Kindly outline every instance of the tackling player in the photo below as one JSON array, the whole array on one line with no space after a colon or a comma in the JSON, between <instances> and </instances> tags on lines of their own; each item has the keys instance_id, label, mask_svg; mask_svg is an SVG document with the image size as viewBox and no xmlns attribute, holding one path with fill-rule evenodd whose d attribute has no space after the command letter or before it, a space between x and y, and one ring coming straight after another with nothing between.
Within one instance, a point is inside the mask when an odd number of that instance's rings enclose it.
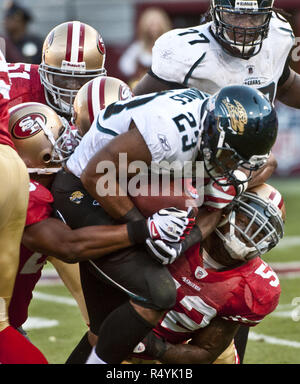
<instances>
[{"instance_id":1,"label":"tackling player","mask_svg":"<svg viewBox=\"0 0 300 384\"><path fill-rule=\"evenodd\" d=\"M9 108L21 103L28 102L39 102L50 106L61 115L63 115L70 120L72 113L73 102L78 91L83 85L91 79L102 75L106 75L106 71L104 67L105 61L105 47L101 35L92 27L84 23L77 21L70 21L59 25L51 30L45 39L42 52L42 60L40 65L33 65L21 63L16 63L8 64L9 76L12 84L11 95L11 99L9 103Z\"/></svg>"},{"instance_id":2,"label":"tackling player","mask_svg":"<svg viewBox=\"0 0 300 384\"><path fill-rule=\"evenodd\" d=\"M14 63L8 64L8 71L11 84L11 92L9 104L9 108L25 102L37 102L50 106L69 120L71 119L73 102L79 88L91 79L106 74L104 66L106 54L102 37L94 28L78 21L71 21L59 25L52 29L45 39L42 52L42 60L40 65L33 65L21 63ZM88 319L79 281L79 271L77 265L66 265L54 258L49 259L71 293L78 303L84 319L87 324Z\"/></svg>"},{"instance_id":3,"label":"tackling player","mask_svg":"<svg viewBox=\"0 0 300 384\"><path fill-rule=\"evenodd\" d=\"M177 298L175 306L167 312L156 328L135 348L135 357L156 359L163 363L176 364L211 364L230 345L227 355L227 363L235 364L236 360L235 352L231 343L240 325L256 326L270 313L274 311L278 304L280 293L280 282L274 271L260 257L276 246L283 235L283 227L286 216L282 195L270 185L265 184L246 192L236 199L236 203L228 216L224 216L217 228L206 240L190 249L179 259L168 267L175 281L177 290ZM138 363L134 357L131 362Z\"/></svg>"}]
</instances>

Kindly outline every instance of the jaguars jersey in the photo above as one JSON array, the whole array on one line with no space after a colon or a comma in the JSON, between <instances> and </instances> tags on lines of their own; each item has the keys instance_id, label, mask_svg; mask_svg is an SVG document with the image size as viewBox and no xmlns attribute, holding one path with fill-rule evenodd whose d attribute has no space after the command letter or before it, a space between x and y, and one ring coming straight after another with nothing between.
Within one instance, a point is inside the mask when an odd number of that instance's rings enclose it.
<instances>
[{"instance_id":1,"label":"jaguars jersey","mask_svg":"<svg viewBox=\"0 0 300 384\"><path fill-rule=\"evenodd\" d=\"M290 23L280 20L274 13L271 19L269 35L264 41L260 52L246 61L226 53L220 44L215 38L212 32L213 22L190 28L173 30L166 33L157 40L153 48L152 57L152 72L158 77L166 81L175 82L188 87L195 87L205 92L213 94L225 86L234 85L248 85L258 89L267 95L272 102L275 98L278 82L281 77L291 49L294 44L294 36Z\"/></svg>"},{"instance_id":2,"label":"jaguars jersey","mask_svg":"<svg viewBox=\"0 0 300 384\"><path fill-rule=\"evenodd\" d=\"M218 317L228 321L249 326L254 326L260 323L265 316L274 311L279 302L280 292L280 283L278 277L268 264L258 257L239 267L229 270L222 271L206 267L203 261L203 256L199 252L199 244L189 249L185 254L169 267L177 288L177 297L175 306L167 312L155 329L157 334L174 344L181 343L191 338L194 332L209 325L212 319Z\"/></svg>"},{"instance_id":3,"label":"jaguars jersey","mask_svg":"<svg viewBox=\"0 0 300 384\"><path fill-rule=\"evenodd\" d=\"M32 297L32 293L36 284L40 278L42 269L46 261L47 256L31 251L21 244L20 251L20 260L13 293L9 308L9 315L10 323L15 329L23 325L28 316L28 308ZM33 225L50 217L52 212L52 206L53 198L50 192L40 184L31 180L29 188L29 200L27 212L26 222L25 226Z\"/></svg>"},{"instance_id":4,"label":"jaguars jersey","mask_svg":"<svg viewBox=\"0 0 300 384\"><path fill-rule=\"evenodd\" d=\"M121 101L112 104L100 112L90 128L67 162L68 169L75 175L79 177L91 158L113 138L128 131L132 120L141 134L152 156L152 162L156 164L159 171L165 170L167 164L172 164L173 169L181 170L186 161L195 161L197 154L197 144L201 134L201 118L208 95L196 89L181 89L149 94L145 96L138 96L128 101Z\"/></svg>"}]
</instances>

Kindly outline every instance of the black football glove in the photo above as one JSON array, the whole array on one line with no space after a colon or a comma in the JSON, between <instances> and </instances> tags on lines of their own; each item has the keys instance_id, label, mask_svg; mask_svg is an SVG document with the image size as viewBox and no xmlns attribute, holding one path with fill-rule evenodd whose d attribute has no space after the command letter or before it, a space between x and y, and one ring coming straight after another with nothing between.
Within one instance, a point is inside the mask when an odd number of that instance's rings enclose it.
<instances>
[{"instance_id":1,"label":"black football glove","mask_svg":"<svg viewBox=\"0 0 300 384\"><path fill-rule=\"evenodd\" d=\"M147 357L151 357L158 360L163 356L166 351L168 347L167 343L162 339L155 335L155 334L152 330L135 348L133 352L134 357L141 357L141 355L146 355Z\"/></svg>"}]
</instances>

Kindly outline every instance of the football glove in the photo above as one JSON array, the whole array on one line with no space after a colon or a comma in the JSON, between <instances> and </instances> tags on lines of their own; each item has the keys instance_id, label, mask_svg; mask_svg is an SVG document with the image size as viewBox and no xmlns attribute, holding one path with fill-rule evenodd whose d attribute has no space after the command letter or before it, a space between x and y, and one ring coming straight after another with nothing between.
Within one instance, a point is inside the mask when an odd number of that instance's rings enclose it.
<instances>
[{"instance_id":1,"label":"football glove","mask_svg":"<svg viewBox=\"0 0 300 384\"><path fill-rule=\"evenodd\" d=\"M148 253L158 262L163 265L167 265L171 264L182 254L184 247L183 242L179 243L167 243L161 240L153 240L149 238L146 241L146 248Z\"/></svg>"},{"instance_id":2,"label":"football glove","mask_svg":"<svg viewBox=\"0 0 300 384\"><path fill-rule=\"evenodd\" d=\"M141 355L146 355L147 357L151 357L156 359L160 359L163 356L167 349L167 343L162 339L155 335L155 334L152 330L135 348L133 352L134 357L141 357Z\"/></svg>"},{"instance_id":3,"label":"football glove","mask_svg":"<svg viewBox=\"0 0 300 384\"><path fill-rule=\"evenodd\" d=\"M225 177L218 177L216 181L210 180L208 184L205 185L204 190L204 201L203 205L207 207L208 210L212 211L221 210L230 204L233 200L247 189L248 184L249 183L245 182L236 186L232 185L221 185L226 184L227 178ZM234 170L234 174L238 180L243 181L247 179L246 175L242 172L238 170ZM219 185L217 181L221 183Z\"/></svg>"},{"instance_id":4,"label":"football glove","mask_svg":"<svg viewBox=\"0 0 300 384\"><path fill-rule=\"evenodd\" d=\"M163 240L169 242L180 242L190 231L195 223L195 219L189 216L192 210L185 211L172 207L163 209L162 209L147 219L147 224L149 233L149 237L153 240Z\"/></svg>"}]
</instances>

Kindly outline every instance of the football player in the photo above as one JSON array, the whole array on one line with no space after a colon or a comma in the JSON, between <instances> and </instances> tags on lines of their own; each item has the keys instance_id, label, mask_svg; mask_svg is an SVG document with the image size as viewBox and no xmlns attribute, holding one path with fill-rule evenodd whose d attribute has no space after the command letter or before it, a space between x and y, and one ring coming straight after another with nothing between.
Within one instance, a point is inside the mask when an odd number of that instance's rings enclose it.
<instances>
[{"instance_id":1,"label":"football player","mask_svg":"<svg viewBox=\"0 0 300 384\"><path fill-rule=\"evenodd\" d=\"M0 255L0 363L5 364L43 364L47 362L43 355L24 337L11 326L8 315L8 308L11 300L19 262L19 249L25 222L28 199L28 184L29 180L27 171L23 162L17 154L8 129L9 116L8 111L8 106L10 87L6 63L1 51L0 54L0 174L2 186L0 196L0 244L1 248Z\"/></svg>"},{"instance_id":2,"label":"football player","mask_svg":"<svg viewBox=\"0 0 300 384\"><path fill-rule=\"evenodd\" d=\"M9 108L25 102L36 102L45 104L50 106L70 121L73 103L79 88L91 79L106 74L104 66L106 54L102 37L94 28L78 21L71 21L59 25L51 30L44 41L42 53L42 60L40 65L33 65L21 63L14 63L8 64L8 70L11 83L11 95L9 103ZM67 266L52 257L51 262L76 300L82 302L80 298L82 294L77 283L79 274L78 266ZM87 315L83 304L81 307L83 318L87 323Z\"/></svg>"},{"instance_id":3,"label":"football player","mask_svg":"<svg viewBox=\"0 0 300 384\"><path fill-rule=\"evenodd\" d=\"M86 222L96 220L109 224L120 222L134 222L144 217L126 194L119 193L118 177L113 180L116 184L116 195L98 196L96 184L106 174L96 167L103 161L108 161L115 166L116 175L122 166L126 168L132 161L139 160L150 167L152 161L157 165L178 160L178 168L182 167L185 160L193 162L200 156L211 179L206 188L205 206L215 208L216 199L220 203L218 208L223 208L233 200L238 190L242 190L246 176L238 180L234 171L241 165L249 171L260 168L266 161L277 134L277 119L276 114L270 103L263 94L246 86L226 87L216 95L211 97L195 89L181 90L156 93L143 97L135 97L129 101L113 103L100 113L66 164L66 171L58 173L53 184L54 205L62 214L69 225L74 228L83 224L78 221L78 217L86 217ZM84 292L90 317L92 332L97 334L100 326L99 336L102 344L97 344L96 352L92 358L94 362L119 363L128 355L130 347L155 325L166 309L173 305L175 297L175 289L173 281L167 269L150 260L147 254L138 249L125 251L122 257L117 253L114 258L97 260L97 268L108 277L134 294L129 302L127 295L125 302L111 300L109 304L104 302L99 310L99 303L105 300L106 293L111 287L102 287L92 275L98 272L89 265L80 265ZM101 206L102 214L96 214L92 204L77 211L68 206L69 197L75 190L79 190ZM201 238L201 231L197 225L190 237L197 243ZM119 152L128 155L125 163L119 164ZM125 329L120 326L120 318L131 326ZM217 213L210 221L212 227L218 217ZM133 236L139 234L137 225ZM206 215L202 211L201 218ZM100 297L95 296L98 291Z\"/></svg>"},{"instance_id":4,"label":"football player","mask_svg":"<svg viewBox=\"0 0 300 384\"><path fill-rule=\"evenodd\" d=\"M33 65L21 63L16 63L8 64L9 76L12 84L9 108L21 103L28 102L39 102L50 106L61 115L65 116L69 120L71 117L73 102L77 92L83 85L91 79L106 74L104 66L105 62L105 47L101 35L92 27L84 23L77 21L70 21L59 25L52 29L45 39L42 52L42 60L40 65Z\"/></svg>"},{"instance_id":5,"label":"football player","mask_svg":"<svg viewBox=\"0 0 300 384\"><path fill-rule=\"evenodd\" d=\"M290 106L299 108L300 76L289 67L289 55L294 43L294 33L288 21L273 8L274 0L237 1L233 0L211 0L210 14L211 20L202 25L191 28L173 30L166 33L157 40L153 49L151 70L133 90L136 95L168 89L187 87L195 87L209 93L216 93L220 88L233 84L241 84L248 85L260 90L267 95L272 102L275 98Z\"/></svg>"},{"instance_id":6,"label":"football player","mask_svg":"<svg viewBox=\"0 0 300 384\"><path fill-rule=\"evenodd\" d=\"M163 363L176 364L210 364L229 346L227 353L227 363L236 364L236 358L232 340L241 325L256 326L277 307L280 295L280 281L270 266L262 260L261 256L276 246L283 236L285 216L285 208L282 195L270 185L264 184L244 193L236 199L236 203L228 215L223 217L215 231L204 241L185 252L184 256L168 267L175 281L177 290L177 298L175 306L167 312L157 326L135 349L135 357L156 359ZM134 357L130 362L138 363Z\"/></svg>"},{"instance_id":7,"label":"football player","mask_svg":"<svg viewBox=\"0 0 300 384\"><path fill-rule=\"evenodd\" d=\"M77 130L80 140L90 128L99 111L116 101L128 100L132 98L133 94L129 86L119 79L107 76L98 77L87 82L78 92L74 100L72 118L72 122Z\"/></svg>"},{"instance_id":8,"label":"football player","mask_svg":"<svg viewBox=\"0 0 300 384\"><path fill-rule=\"evenodd\" d=\"M204 24L194 27L169 31L157 40L152 51L152 68L137 85L133 90L135 95L139 95L162 90L186 87L195 87L205 92L214 93L223 87L234 84L245 84L260 90L268 96L273 103L275 98L291 107L300 108L300 76L290 68L290 52L294 44L294 34L292 28L286 19L274 7L274 0L237 1L233 0L211 0L211 5ZM260 173L258 172L255 185L259 185L269 178L278 166L275 157L271 154L266 167L262 168ZM241 361L243 354L240 348Z\"/></svg>"}]
</instances>

